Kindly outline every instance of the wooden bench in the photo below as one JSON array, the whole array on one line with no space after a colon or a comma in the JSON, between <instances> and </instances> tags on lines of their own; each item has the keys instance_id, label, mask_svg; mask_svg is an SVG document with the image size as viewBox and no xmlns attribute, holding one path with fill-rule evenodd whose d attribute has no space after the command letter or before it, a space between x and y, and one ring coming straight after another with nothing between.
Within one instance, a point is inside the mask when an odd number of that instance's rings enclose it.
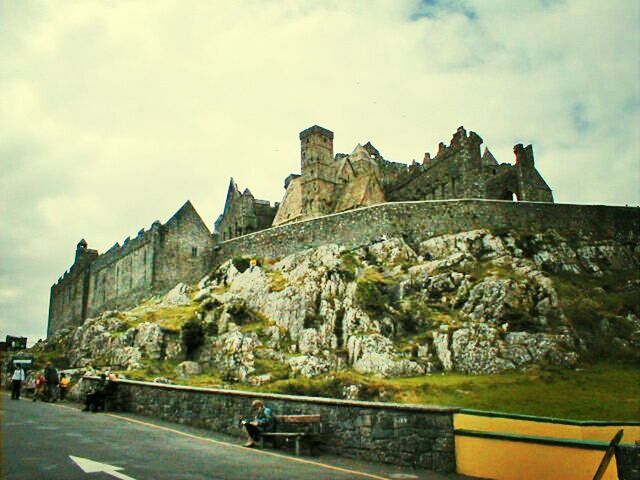
<instances>
[{"instance_id":1,"label":"wooden bench","mask_svg":"<svg viewBox=\"0 0 640 480\"><path fill-rule=\"evenodd\" d=\"M320 436L322 432L321 416L318 414L314 415L290 415L274 416L276 421L274 431L260 434L260 446L264 448L264 442L265 438L271 440L275 446L275 441L281 438L295 440L295 452L296 456L300 456L300 447L301 441L316 438ZM286 431L295 429L297 431Z\"/></svg>"}]
</instances>

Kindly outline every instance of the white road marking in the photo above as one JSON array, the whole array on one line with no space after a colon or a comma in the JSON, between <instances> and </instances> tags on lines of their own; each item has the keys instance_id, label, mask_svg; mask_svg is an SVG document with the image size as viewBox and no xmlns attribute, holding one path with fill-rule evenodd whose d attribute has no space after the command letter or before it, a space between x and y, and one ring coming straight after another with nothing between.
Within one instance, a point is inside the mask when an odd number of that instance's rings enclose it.
<instances>
[{"instance_id":1,"label":"white road marking","mask_svg":"<svg viewBox=\"0 0 640 480\"><path fill-rule=\"evenodd\" d=\"M72 456L68 456L86 473L96 473L103 472L109 475L122 480L136 480L131 477L119 472L124 468L98 462L85 458Z\"/></svg>"},{"instance_id":2,"label":"white road marking","mask_svg":"<svg viewBox=\"0 0 640 480\"><path fill-rule=\"evenodd\" d=\"M369 478L376 480L389 480L389 478L378 475L340 467L304 459L297 457L292 457L265 450L256 449L252 449L251 453L280 458L282 460L311 465L331 470L354 475ZM246 450L246 448L236 444L225 442L191 434L170 428L110 413L106 413L105 415L132 423L134 423L161 430L168 431L180 435L223 446L239 449ZM76 411L79 409L64 405L57 404L58 407L70 409Z\"/></svg>"}]
</instances>

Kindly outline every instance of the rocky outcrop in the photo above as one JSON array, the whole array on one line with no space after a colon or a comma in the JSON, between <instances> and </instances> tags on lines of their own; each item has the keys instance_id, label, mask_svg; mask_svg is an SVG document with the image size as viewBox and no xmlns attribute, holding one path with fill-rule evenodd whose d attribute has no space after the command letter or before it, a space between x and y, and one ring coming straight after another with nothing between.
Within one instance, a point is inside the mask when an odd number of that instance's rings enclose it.
<instances>
[{"instance_id":1,"label":"rocky outcrop","mask_svg":"<svg viewBox=\"0 0 640 480\"><path fill-rule=\"evenodd\" d=\"M248 382L257 385L273 380L272 372L264 372L265 364L292 375L311 377L345 369L377 377L414 376L440 372L488 374L543 364L571 367L589 352L593 343L607 338L619 350L638 357L640 350L640 324L637 299L640 291L640 281L628 273L640 268L640 248L636 245L562 237L552 232L527 236L498 235L483 229L435 237L410 245L401 238L386 238L349 250L333 245L321 246L241 270L229 260L200 281L193 292L185 285L178 285L163 298L128 312L107 312L72 331L60 332L49 341L67 347L74 366L98 362L133 369L153 360L181 362L187 353L180 333L162 328L157 322L143 320L153 311L194 305L204 339L189 362L176 367L179 376L195 375L199 367L228 381ZM583 294L592 307L585 316L577 295Z\"/></svg>"}]
</instances>

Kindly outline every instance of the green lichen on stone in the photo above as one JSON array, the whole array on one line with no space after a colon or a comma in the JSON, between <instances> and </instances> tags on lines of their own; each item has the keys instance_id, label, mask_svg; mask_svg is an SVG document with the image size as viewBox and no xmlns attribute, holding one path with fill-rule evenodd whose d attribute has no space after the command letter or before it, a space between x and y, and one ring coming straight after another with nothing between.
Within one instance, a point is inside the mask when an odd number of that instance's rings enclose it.
<instances>
[{"instance_id":1,"label":"green lichen on stone","mask_svg":"<svg viewBox=\"0 0 640 480\"><path fill-rule=\"evenodd\" d=\"M288 282L282 272L278 270L276 270L267 273L268 278L269 282L269 292L278 292L284 290L288 286Z\"/></svg>"}]
</instances>

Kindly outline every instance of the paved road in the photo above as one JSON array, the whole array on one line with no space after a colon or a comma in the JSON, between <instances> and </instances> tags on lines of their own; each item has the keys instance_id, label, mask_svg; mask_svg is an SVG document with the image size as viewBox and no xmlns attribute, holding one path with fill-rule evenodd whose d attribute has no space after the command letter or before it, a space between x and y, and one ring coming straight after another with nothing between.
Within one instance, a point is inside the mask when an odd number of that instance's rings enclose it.
<instances>
[{"instance_id":1,"label":"paved road","mask_svg":"<svg viewBox=\"0 0 640 480\"><path fill-rule=\"evenodd\" d=\"M182 480L255 479L259 480L308 479L364 480L368 479L411 478L429 479L462 478L453 475L447 476L424 471L415 471L326 456L298 458L273 450L244 449L238 440L203 430L154 421L146 418L123 414L83 413L77 405L34 403L27 399L13 401L3 394L1 412L3 436L2 478L6 480L93 480L107 480L115 478L123 480ZM95 465L90 462L98 462L107 466ZM86 474L82 468L94 471Z\"/></svg>"}]
</instances>

